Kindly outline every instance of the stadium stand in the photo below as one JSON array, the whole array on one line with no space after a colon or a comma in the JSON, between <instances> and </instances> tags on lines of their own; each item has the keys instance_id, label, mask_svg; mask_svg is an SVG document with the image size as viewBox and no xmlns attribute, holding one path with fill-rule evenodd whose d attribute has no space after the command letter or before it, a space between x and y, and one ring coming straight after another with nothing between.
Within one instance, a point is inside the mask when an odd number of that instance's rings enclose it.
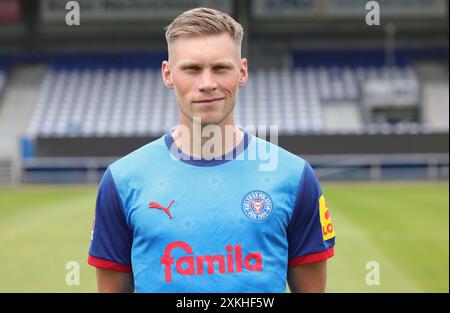
<instances>
[{"instance_id":1,"label":"stadium stand","mask_svg":"<svg viewBox=\"0 0 450 313\"><path fill-rule=\"evenodd\" d=\"M28 136L56 137L67 136L73 137L146 136L155 136L170 129L177 122L177 111L174 94L163 86L159 70L160 60L156 57L144 54L132 55L122 55L78 55L55 57L51 63L42 83L34 112L27 131ZM419 83L412 65L406 59L393 68L388 68L379 62L369 62L372 60L379 61L369 52L364 52L362 56L353 54L338 54L335 60L327 55L315 54L300 54L300 59L308 65L298 64L293 70L285 69L258 69L250 73L251 77L246 87L240 89L236 111L236 117L239 124L246 125L276 124L280 126L279 133L284 134L314 133L326 131L343 132L348 131L361 132L365 131L364 125L371 122L364 119L360 105L362 101L362 86L369 80L377 80L417 90ZM340 114L335 114L338 105ZM397 101L403 96L398 94ZM360 60L369 60L366 64Z\"/></svg>"},{"instance_id":2,"label":"stadium stand","mask_svg":"<svg viewBox=\"0 0 450 313\"><path fill-rule=\"evenodd\" d=\"M9 181L11 176L10 171L10 162L1 155L1 150L0 152L0 184ZM7 71L9 66L9 62L0 57L0 100L1 100L3 93L5 84L6 84L7 75ZM0 110L2 109L0 104Z\"/></svg>"},{"instance_id":3,"label":"stadium stand","mask_svg":"<svg viewBox=\"0 0 450 313\"><path fill-rule=\"evenodd\" d=\"M429 130L448 132L449 130L449 97L448 72L443 68L441 64L433 62L428 62L424 64L418 64L417 68L424 80L423 85L423 123Z\"/></svg>"},{"instance_id":4,"label":"stadium stand","mask_svg":"<svg viewBox=\"0 0 450 313\"><path fill-rule=\"evenodd\" d=\"M8 66L9 66L7 62L0 59L0 97L2 96L2 92L6 83L7 73Z\"/></svg>"},{"instance_id":5,"label":"stadium stand","mask_svg":"<svg viewBox=\"0 0 450 313\"><path fill-rule=\"evenodd\" d=\"M95 136L138 135L154 134L174 120L164 119L169 95L163 88L157 72L150 56L135 55L91 56L75 56L56 58L52 61L41 86L34 113L28 129L28 135L51 136ZM174 111L167 116L174 116Z\"/></svg>"},{"instance_id":6,"label":"stadium stand","mask_svg":"<svg viewBox=\"0 0 450 313\"><path fill-rule=\"evenodd\" d=\"M20 139L29 122L33 107L42 79L46 69L46 65L36 64L30 65L12 64L8 68L7 82L2 91L0 109L0 181L6 181L17 180L20 175L20 165L16 162L11 161L20 158L21 153L20 148Z\"/></svg>"}]
</instances>

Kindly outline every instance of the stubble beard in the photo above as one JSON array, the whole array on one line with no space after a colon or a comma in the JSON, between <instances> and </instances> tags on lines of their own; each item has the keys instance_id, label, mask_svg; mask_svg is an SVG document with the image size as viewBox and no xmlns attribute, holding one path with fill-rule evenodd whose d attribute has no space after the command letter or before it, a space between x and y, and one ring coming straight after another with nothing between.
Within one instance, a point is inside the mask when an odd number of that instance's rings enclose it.
<instances>
[{"instance_id":1,"label":"stubble beard","mask_svg":"<svg viewBox=\"0 0 450 313\"><path fill-rule=\"evenodd\" d=\"M192 125L194 125L194 123L198 123L198 121L200 121L200 125L202 128L206 127L210 125L219 125L233 112L235 105L235 100L229 107L229 108L223 116L220 116L220 119L217 121L206 122L202 119L201 118L201 114L197 115L193 115L191 112L191 114L185 111L182 106L180 106L181 113L191 121Z\"/></svg>"}]
</instances>

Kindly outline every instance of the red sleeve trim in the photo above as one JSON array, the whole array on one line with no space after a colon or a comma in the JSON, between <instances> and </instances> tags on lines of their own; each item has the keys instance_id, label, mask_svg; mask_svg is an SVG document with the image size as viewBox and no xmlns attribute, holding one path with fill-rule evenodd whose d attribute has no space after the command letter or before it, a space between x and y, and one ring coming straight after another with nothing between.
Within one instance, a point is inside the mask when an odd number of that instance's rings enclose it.
<instances>
[{"instance_id":1,"label":"red sleeve trim","mask_svg":"<svg viewBox=\"0 0 450 313\"><path fill-rule=\"evenodd\" d=\"M97 258L90 256L88 258L88 264L89 264L95 267L100 268L116 271L120 272L124 272L127 273L132 272L132 267L128 265L125 265L114 262L107 260Z\"/></svg>"},{"instance_id":2,"label":"red sleeve trim","mask_svg":"<svg viewBox=\"0 0 450 313\"><path fill-rule=\"evenodd\" d=\"M299 266L299 265L317 262L323 261L334 256L334 247L330 247L330 248L321 252L307 255L296 258L288 261L288 266L291 267Z\"/></svg>"}]
</instances>

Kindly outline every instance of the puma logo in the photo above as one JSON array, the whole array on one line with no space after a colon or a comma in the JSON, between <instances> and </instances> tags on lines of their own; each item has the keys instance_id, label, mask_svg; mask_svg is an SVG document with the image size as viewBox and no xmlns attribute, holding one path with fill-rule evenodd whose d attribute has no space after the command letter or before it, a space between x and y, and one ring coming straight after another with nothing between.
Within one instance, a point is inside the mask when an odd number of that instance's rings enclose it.
<instances>
[{"instance_id":1,"label":"puma logo","mask_svg":"<svg viewBox=\"0 0 450 313\"><path fill-rule=\"evenodd\" d=\"M172 200L167 208L155 202L151 201L149 204L149 208L153 208L157 209L162 210L168 215L171 220L172 218L172 217L169 210L171 206L174 202L174 200Z\"/></svg>"}]
</instances>

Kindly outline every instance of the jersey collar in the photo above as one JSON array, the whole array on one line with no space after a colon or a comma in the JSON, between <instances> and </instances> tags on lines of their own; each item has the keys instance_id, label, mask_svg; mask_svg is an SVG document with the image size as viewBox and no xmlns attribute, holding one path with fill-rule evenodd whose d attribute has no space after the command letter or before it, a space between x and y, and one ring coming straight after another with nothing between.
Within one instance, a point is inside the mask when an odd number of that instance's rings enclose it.
<instances>
[{"instance_id":1,"label":"jersey collar","mask_svg":"<svg viewBox=\"0 0 450 313\"><path fill-rule=\"evenodd\" d=\"M251 135L246 130L241 129L244 133L244 137L238 145L232 150L218 158L212 159L211 160L205 159L194 158L193 156L188 155L183 152L175 145L171 132L166 133L164 136L164 140L167 147L170 153L177 159L185 163L196 166L207 167L219 165L224 163L235 159L242 153L243 153L248 146L251 139Z\"/></svg>"}]
</instances>

